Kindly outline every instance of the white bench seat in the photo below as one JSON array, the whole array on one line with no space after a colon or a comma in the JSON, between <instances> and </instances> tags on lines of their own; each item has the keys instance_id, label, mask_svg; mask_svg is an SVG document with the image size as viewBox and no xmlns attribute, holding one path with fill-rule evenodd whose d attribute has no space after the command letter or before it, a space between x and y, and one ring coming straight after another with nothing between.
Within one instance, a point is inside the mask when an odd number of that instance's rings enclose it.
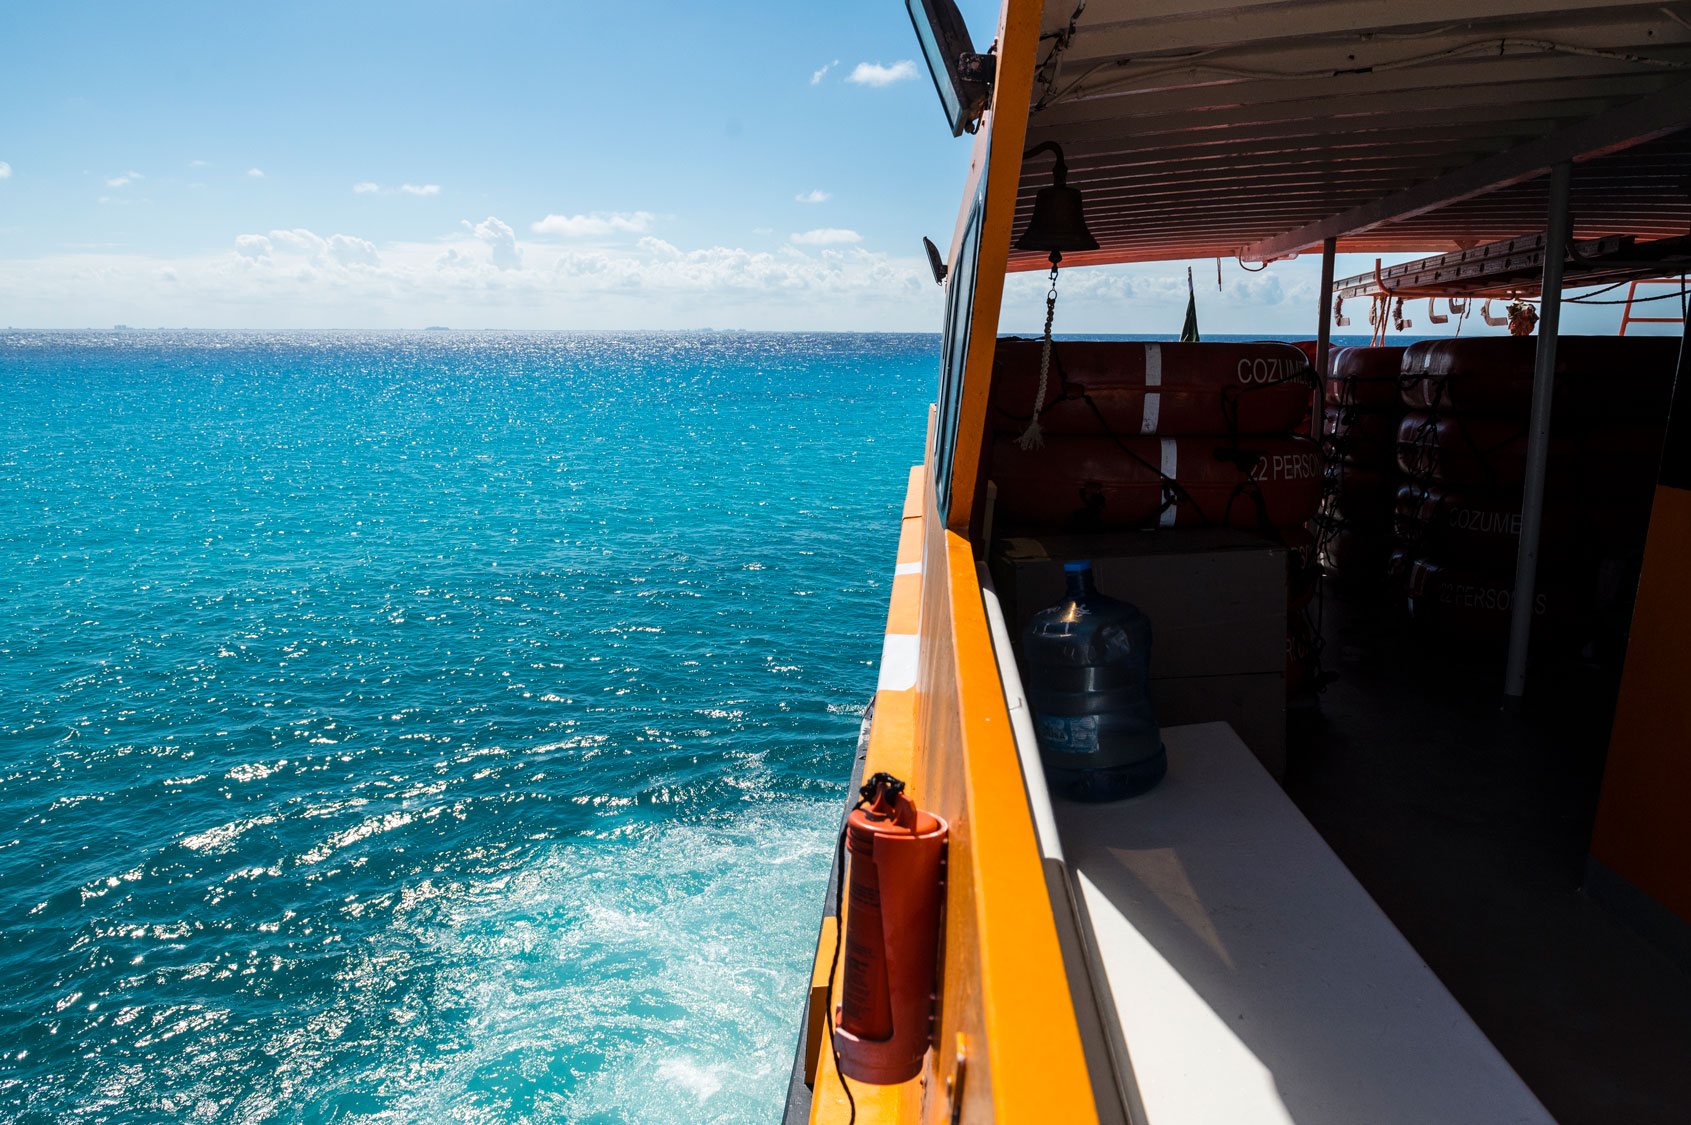
<instances>
[{"instance_id":1,"label":"white bench seat","mask_svg":"<svg viewBox=\"0 0 1691 1125\"><path fill-rule=\"evenodd\" d=\"M1227 724L1210 723L1165 729L1169 774L1155 790L1135 799L1101 806L1052 801L1063 860L1073 881L1094 989L1118 1066L1136 1088L1148 1125L1553 1125L1549 1114Z\"/></svg>"}]
</instances>

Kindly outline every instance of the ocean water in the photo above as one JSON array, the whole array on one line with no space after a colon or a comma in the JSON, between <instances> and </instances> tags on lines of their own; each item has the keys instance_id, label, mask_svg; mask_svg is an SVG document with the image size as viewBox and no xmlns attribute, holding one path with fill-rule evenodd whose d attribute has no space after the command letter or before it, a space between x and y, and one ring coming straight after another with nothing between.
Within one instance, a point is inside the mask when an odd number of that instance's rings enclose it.
<instances>
[{"instance_id":1,"label":"ocean water","mask_svg":"<svg viewBox=\"0 0 1691 1125\"><path fill-rule=\"evenodd\" d=\"M919 459L938 346L935 337L822 334L0 333L0 1118L8 1122L564 1122L771 1121L779 1111L858 714L873 689L907 467Z\"/></svg>"}]
</instances>

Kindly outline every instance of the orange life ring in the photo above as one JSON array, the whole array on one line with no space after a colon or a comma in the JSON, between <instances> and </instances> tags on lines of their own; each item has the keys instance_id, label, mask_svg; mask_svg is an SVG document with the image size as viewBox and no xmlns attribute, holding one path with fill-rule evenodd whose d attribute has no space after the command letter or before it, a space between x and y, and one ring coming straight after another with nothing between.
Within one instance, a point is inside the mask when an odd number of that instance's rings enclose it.
<instances>
[{"instance_id":1,"label":"orange life ring","mask_svg":"<svg viewBox=\"0 0 1691 1125\"><path fill-rule=\"evenodd\" d=\"M1048 435L1141 435L1268 434L1289 432L1310 414L1313 377L1303 352L1286 343L1169 343L1126 341L1059 341L1056 345L1039 418L1041 430ZM1021 434L1028 425L1039 389L1042 341L1006 337L997 341L989 402L993 427L1000 433Z\"/></svg>"},{"instance_id":2,"label":"orange life ring","mask_svg":"<svg viewBox=\"0 0 1691 1125\"><path fill-rule=\"evenodd\" d=\"M1611 337L1567 336L1558 338L1553 416L1561 429L1593 422L1655 419L1665 414L1672 390L1679 345L1677 337ZM1477 337L1419 342L1409 348L1403 363L1402 399L1410 409L1525 416L1530 411L1537 340L1530 337Z\"/></svg>"},{"instance_id":3,"label":"orange life ring","mask_svg":"<svg viewBox=\"0 0 1691 1125\"><path fill-rule=\"evenodd\" d=\"M992 448L992 478L997 484L997 511L1007 526L1089 528L1179 527L1217 525L1249 529L1298 527L1312 516L1320 500L1323 462L1319 447L1307 437L1258 435L1242 441L1244 467L1231 458L1231 448L1225 438L1140 436L1120 439L1048 435L1042 448L1024 451L1012 438L997 438Z\"/></svg>"},{"instance_id":4,"label":"orange life ring","mask_svg":"<svg viewBox=\"0 0 1691 1125\"><path fill-rule=\"evenodd\" d=\"M1369 410L1401 410L1398 381L1402 359L1406 349L1400 346L1373 346L1369 347L1346 347L1335 350L1329 361L1329 370L1324 389L1325 400L1329 405L1356 407Z\"/></svg>"},{"instance_id":5,"label":"orange life ring","mask_svg":"<svg viewBox=\"0 0 1691 1125\"><path fill-rule=\"evenodd\" d=\"M1528 426L1526 418L1480 415L1441 415L1413 410L1400 423L1397 445L1397 465L1406 475L1461 491L1517 492L1525 481ZM1659 424L1609 423L1571 432L1555 425L1554 416L1546 474L1561 495L1631 501L1653 487L1665 429Z\"/></svg>"}]
</instances>

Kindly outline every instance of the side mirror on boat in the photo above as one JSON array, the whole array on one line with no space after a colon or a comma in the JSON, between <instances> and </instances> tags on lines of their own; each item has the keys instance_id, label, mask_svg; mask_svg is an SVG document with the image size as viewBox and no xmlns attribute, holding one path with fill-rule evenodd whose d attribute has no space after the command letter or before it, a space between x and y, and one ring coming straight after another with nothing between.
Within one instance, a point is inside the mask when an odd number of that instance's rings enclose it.
<instances>
[{"instance_id":1,"label":"side mirror on boat","mask_svg":"<svg viewBox=\"0 0 1691 1125\"><path fill-rule=\"evenodd\" d=\"M924 237L922 241L928 262L936 284L943 285L948 274L949 267L942 257L937 247L930 238Z\"/></svg>"}]
</instances>

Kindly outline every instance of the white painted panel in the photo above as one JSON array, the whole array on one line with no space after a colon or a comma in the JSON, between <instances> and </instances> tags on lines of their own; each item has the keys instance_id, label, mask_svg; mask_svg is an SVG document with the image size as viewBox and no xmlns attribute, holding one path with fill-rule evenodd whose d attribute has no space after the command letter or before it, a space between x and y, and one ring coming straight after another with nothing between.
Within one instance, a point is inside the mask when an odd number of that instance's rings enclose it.
<instances>
[{"instance_id":1,"label":"white painted panel","mask_svg":"<svg viewBox=\"0 0 1691 1125\"><path fill-rule=\"evenodd\" d=\"M919 655L919 636L915 634L887 633L884 639L878 685L878 690L904 691L912 688L916 685Z\"/></svg>"}]
</instances>

